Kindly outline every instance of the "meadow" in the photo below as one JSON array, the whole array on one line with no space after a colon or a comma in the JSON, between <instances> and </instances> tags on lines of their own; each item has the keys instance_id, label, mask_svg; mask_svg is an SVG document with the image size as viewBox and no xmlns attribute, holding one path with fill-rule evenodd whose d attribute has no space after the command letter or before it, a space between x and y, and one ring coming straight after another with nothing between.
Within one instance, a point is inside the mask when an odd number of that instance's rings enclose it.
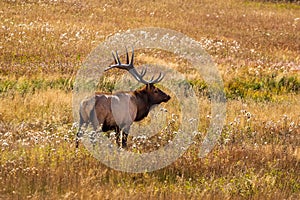
<instances>
[{"instance_id":1,"label":"meadow","mask_svg":"<svg viewBox=\"0 0 300 200\"><path fill-rule=\"evenodd\" d=\"M300 6L298 1L256 1L236 0L216 1L208 0L170 1L143 1L131 0L127 1L31 0L2 0L0 4L0 183L0 199L300 199L300 24ZM76 75L88 54L110 35L130 29L143 27L159 27L173 29L199 41L217 64L224 82L227 104L226 120L219 142L206 158L198 158L198 144L202 141L210 120L210 102L207 96L207 87L201 78L188 73L189 63L165 52L153 50L145 52L137 51L137 63L163 63L186 75L188 81L196 93L203 112L200 117L201 125L194 144L187 150L185 154L169 166L153 172L135 173L120 172L109 168L96 159L81 145L76 152L75 147L76 127L74 123L72 109L72 92ZM109 78L100 81L99 90L109 91L115 86ZM163 144L172 137L167 132L149 140ZM138 144L129 136L129 147L140 145L140 151L147 150L142 141ZM176 129L176 124L170 128Z\"/></svg>"}]
</instances>

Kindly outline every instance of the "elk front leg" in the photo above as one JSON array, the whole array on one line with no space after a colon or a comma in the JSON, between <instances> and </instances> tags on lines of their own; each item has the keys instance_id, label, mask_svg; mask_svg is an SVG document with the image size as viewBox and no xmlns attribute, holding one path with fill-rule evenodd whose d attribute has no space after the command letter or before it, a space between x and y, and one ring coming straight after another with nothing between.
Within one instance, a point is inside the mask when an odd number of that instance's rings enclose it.
<instances>
[{"instance_id":1,"label":"elk front leg","mask_svg":"<svg viewBox=\"0 0 300 200\"><path fill-rule=\"evenodd\" d=\"M120 129L119 127L117 128L116 129L116 143L118 147L125 148L127 147L127 139L129 131L129 126L128 128L124 128Z\"/></svg>"},{"instance_id":2,"label":"elk front leg","mask_svg":"<svg viewBox=\"0 0 300 200\"><path fill-rule=\"evenodd\" d=\"M115 128L116 136L116 143L119 148L120 146L120 129L118 126Z\"/></svg>"},{"instance_id":3,"label":"elk front leg","mask_svg":"<svg viewBox=\"0 0 300 200\"><path fill-rule=\"evenodd\" d=\"M122 129L122 148L127 148L127 139L129 132L130 127L126 127Z\"/></svg>"},{"instance_id":4,"label":"elk front leg","mask_svg":"<svg viewBox=\"0 0 300 200\"><path fill-rule=\"evenodd\" d=\"M122 131L122 148L127 148L127 140L128 134L126 132Z\"/></svg>"}]
</instances>

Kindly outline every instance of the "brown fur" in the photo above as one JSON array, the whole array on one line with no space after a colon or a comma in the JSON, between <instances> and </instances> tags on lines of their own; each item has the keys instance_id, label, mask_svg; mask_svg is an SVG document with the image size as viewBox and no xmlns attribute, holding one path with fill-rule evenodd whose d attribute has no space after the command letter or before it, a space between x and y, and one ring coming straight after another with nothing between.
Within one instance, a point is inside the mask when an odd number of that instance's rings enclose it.
<instances>
[{"instance_id":1,"label":"brown fur","mask_svg":"<svg viewBox=\"0 0 300 200\"><path fill-rule=\"evenodd\" d=\"M146 84L142 89L136 90L132 92L118 92L114 94L96 93L95 97L81 101L80 112L80 119L79 130L77 134L78 138L82 135L81 130L82 125L86 123L86 127L90 121L95 131L101 124L102 128L102 131L115 130L117 135L116 140L119 147L120 145L119 139L121 130L123 134L122 137L122 146L126 148L127 142L127 138L129 131L130 127L134 121L139 121L145 118L148 114L152 106L163 102L167 102L170 98L170 96L166 94L152 84ZM78 139L76 142L76 147L78 147Z\"/></svg>"}]
</instances>

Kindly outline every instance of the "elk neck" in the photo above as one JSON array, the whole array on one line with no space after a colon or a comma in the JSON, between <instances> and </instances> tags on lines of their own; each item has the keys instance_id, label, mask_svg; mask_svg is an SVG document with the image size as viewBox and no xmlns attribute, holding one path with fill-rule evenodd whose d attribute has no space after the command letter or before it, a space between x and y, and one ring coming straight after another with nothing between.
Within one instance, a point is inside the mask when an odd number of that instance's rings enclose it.
<instances>
[{"instance_id":1,"label":"elk neck","mask_svg":"<svg viewBox=\"0 0 300 200\"><path fill-rule=\"evenodd\" d=\"M135 120L135 121L139 121L146 117L148 114L153 103L150 101L149 94L147 91L142 89L143 90L137 90L133 92L133 93L136 98L137 114Z\"/></svg>"}]
</instances>

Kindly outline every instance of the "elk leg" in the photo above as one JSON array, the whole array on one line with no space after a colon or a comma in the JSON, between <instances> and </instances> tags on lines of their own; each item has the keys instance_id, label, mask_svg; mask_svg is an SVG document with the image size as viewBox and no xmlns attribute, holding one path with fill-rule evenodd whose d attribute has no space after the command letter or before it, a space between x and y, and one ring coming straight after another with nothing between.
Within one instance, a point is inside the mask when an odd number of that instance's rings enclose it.
<instances>
[{"instance_id":1,"label":"elk leg","mask_svg":"<svg viewBox=\"0 0 300 200\"><path fill-rule=\"evenodd\" d=\"M91 110L90 115L90 120L92 124L94 132L95 131L96 131L99 125L99 121L98 121L96 112L95 111L95 107Z\"/></svg>"},{"instance_id":2,"label":"elk leg","mask_svg":"<svg viewBox=\"0 0 300 200\"><path fill-rule=\"evenodd\" d=\"M127 139L129 131L129 127L125 127L127 128L122 129L122 148L127 148Z\"/></svg>"},{"instance_id":3,"label":"elk leg","mask_svg":"<svg viewBox=\"0 0 300 200\"><path fill-rule=\"evenodd\" d=\"M95 110L95 108L93 108L90 113L89 120L85 121L80 112L79 128L78 131L76 135L76 148L78 148L79 144L79 138L83 136L83 131L81 129L84 124L85 124L85 128L87 128L89 123L89 121L90 121L93 127L93 130L96 131L98 126L99 126L99 124Z\"/></svg>"},{"instance_id":4,"label":"elk leg","mask_svg":"<svg viewBox=\"0 0 300 200\"><path fill-rule=\"evenodd\" d=\"M120 146L120 129L118 126L115 128L116 136L116 143L119 148Z\"/></svg>"},{"instance_id":5,"label":"elk leg","mask_svg":"<svg viewBox=\"0 0 300 200\"><path fill-rule=\"evenodd\" d=\"M94 106L90 113L90 118L89 116L92 125L93 127L93 132L91 132L90 137L91 142L94 143L94 141L97 129L99 125L99 120L98 122L96 111L95 113L95 108Z\"/></svg>"},{"instance_id":6,"label":"elk leg","mask_svg":"<svg viewBox=\"0 0 300 200\"><path fill-rule=\"evenodd\" d=\"M79 144L79 138L83 136L83 132L82 132L81 128L85 122L87 127L87 124L84 120L80 112L80 116L79 125L78 132L76 134L76 139L75 143L76 141L75 147L78 148Z\"/></svg>"},{"instance_id":7,"label":"elk leg","mask_svg":"<svg viewBox=\"0 0 300 200\"><path fill-rule=\"evenodd\" d=\"M127 148L127 140L128 134L123 131L122 132L122 148Z\"/></svg>"},{"instance_id":8,"label":"elk leg","mask_svg":"<svg viewBox=\"0 0 300 200\"><path fill-rule=\"evenodd\" d=\"M76 149L79 147L79 138L78 135L76 136L75 147L76 147ZM78 134L78 133L77 133Z\"/></svg>"},{"instance_id":9,"label":"elk leg","mask_svg":"<svg viewBox=\"0 0 300 200\"><path fill-rule=\"evenodd\" d=\"M77 133L76 132L75 146L77 149L79 146L79 139L82 135L81 128L80 126Z\"/></svg>"}]
</instances>

